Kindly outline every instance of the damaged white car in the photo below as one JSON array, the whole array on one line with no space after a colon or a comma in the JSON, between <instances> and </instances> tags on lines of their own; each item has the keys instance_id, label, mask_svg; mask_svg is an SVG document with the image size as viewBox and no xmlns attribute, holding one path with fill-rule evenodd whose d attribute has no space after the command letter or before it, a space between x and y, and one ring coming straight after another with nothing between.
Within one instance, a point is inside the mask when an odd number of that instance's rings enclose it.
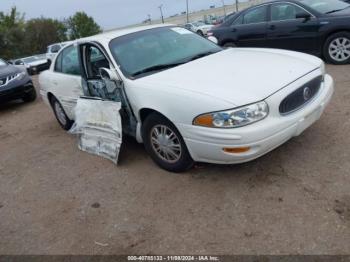
<instances>
[{"instance_id":1,"label":"damaged white car","mask_svg":"<svg viewBox=\"0 0 350 262\"><path fill-rule=\"evenodd\" d=\"M164 169L175 172L181 172L191 167L195 161L223 164L230 164L246 162L258 158L282 144L291 138L298 135L320 118L333 93L333 80L325 71L324 63L316 57L295 52L269 49L242 49L238 48L224 50L213 43L186 29L169 25L162 25L128 29L106 33L80 40L63 48L56 57L48 71L42 73L39 78L42 97L53 109L59 123L64 129L69 130L75 118L74 109L78 100L81 96L117 102L121 104L120 113L123 133L135 137L137 141L144 144L147 151L155 162Z\"/></svg>"}]
</instances>

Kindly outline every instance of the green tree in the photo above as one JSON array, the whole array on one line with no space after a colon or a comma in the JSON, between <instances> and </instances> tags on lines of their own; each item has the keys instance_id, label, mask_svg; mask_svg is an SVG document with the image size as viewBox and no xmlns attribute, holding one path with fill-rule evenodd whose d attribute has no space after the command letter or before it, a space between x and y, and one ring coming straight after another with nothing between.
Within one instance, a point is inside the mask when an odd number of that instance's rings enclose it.
<instances>
[{"instance_id":1,"label":"green tree","mask_svg":"<svg viewBox=\"0 0 350 262\"><path fill-rule=\"evenodd\" d=\"M25 50L30 54L42 53L46 51L47 46L54 43L66 41L67 40L66 33L67 29L64 23L57 20L46 18L41 17L41 18L32 19L28 21L25 26L25 46L26 44Z\"/></svg>"},{"instance_id":2,"label":"green tree","mask_svg":"<svg viewBox=\"0 0 350 262\"><path fill-rule=\"evenodd\" d=\"M102 31L99 25L95 22L93 18L88 16L85 12L78 12L73 16L68 18L67 20L68 34L70 39L72 40L84 37L86 37L100 33Z\"/></svg>"},{"instance_id":3,"label":"green tree","mask_svg":"<svg viewBox=\"0 0 350 262\"><path fill-rule=\"evenodd\" d=\"M7 59L13 58L19 55L23 52L24 48L23 44L24 42L25 32L24 27L25 23L24 18L24 14L19 13L16 7L13 7L8 14L0 12L0 57Z\"/></svg>"}]
</instances>

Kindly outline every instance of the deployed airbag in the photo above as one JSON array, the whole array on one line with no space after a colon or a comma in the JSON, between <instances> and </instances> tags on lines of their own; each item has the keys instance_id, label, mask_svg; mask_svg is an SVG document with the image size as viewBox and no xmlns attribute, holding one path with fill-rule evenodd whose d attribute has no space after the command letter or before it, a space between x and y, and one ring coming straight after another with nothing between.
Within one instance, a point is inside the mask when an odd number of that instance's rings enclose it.
<instances>
[{"instance_id":1,"label":"deployed airbag","mask_svg":"<svg viewBox=\"0 0 350 262\"><path fill-rule=\"evenodd\" d=\"M72 128L69 132L73 134L77 134L79 140L78 145L80 150L106 158L117 164L120 149L122 141L122 126L120 114L121 103L119 102L106 101L101 99L88 97L82 97L78 99L75 111L75 122Z\"/></svg>"}]
</instances>

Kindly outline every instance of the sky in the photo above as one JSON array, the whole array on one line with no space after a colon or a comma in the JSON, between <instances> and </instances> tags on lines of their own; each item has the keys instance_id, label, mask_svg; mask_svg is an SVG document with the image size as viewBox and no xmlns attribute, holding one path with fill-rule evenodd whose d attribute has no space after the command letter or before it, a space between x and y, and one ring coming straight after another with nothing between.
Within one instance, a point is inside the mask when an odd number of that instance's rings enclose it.
<instances>
[{"instance_id":1,"label":"sky","mask_svg":"<svg viewBox=\"0 0 350 262\"><path fill-rule=\"evenodd\" d=\"M88 15L93 17L98 24L105 30L141 22L148 18L149 13L152 19L160 19L160 11L158 7L162 4L165 17L186 11L186 0L0 0L0 11L8 12L12 6L16 6L19 12L25 13L25 18L28 19L43 16L49 18L54 18L61 19L66 18L72 15L77 11L85 11ZM222 0L189 0L189 8L190 12L204 9L208 9L210 5L222 6ZM226 5L234 3L234 0L224 0Z\"/></svg>"}]
</instances>

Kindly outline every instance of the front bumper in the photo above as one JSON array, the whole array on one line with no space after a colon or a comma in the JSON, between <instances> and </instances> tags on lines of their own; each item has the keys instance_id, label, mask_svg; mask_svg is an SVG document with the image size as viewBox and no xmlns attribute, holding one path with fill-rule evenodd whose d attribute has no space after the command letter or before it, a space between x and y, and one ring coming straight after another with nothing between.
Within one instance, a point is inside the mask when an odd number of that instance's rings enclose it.
<instances>
[{"instance_id":1,"label":"front bumper","mask_svg":"<svg viewBox=\"0 0 350 262\"><path fill-rule=\"evenodd\" d=\"M310 80L316 76L320 72L314 72L304 78L298 80L265 100L270 105L270 113L267 118L259 122L241 128L223 129L208 128L190 125L177 124L178 128L184 139L190 153L193 159L198 162L204 162L222 164L232 164L248 162L257 158L273 150L293 137L298 136L320 118L325 108L330 101L334 91L334 83L332 77L326 75L323 83L316 97L302 108L295 112L285 116L281 116L278 109L280 101L298 86L302 86L310 77ZM244 153L225 153L222 148L236 148L238 147L249 147L250 150Z\"/></svg>"},{"instance_id":2,"label":"front bumper","mask_svg":"<svg viewBox=\"0 0 350 262\"><path fill-rule=\"evenodd\" d=\"M30 93L34 88L33 84L31 80L28 81L23 83L20 83L13 85L11 82L11 86L6 87L0 87L0 101L3 102L19 99L23 98L26 94Z\"/></svg>"}]
</instances>

